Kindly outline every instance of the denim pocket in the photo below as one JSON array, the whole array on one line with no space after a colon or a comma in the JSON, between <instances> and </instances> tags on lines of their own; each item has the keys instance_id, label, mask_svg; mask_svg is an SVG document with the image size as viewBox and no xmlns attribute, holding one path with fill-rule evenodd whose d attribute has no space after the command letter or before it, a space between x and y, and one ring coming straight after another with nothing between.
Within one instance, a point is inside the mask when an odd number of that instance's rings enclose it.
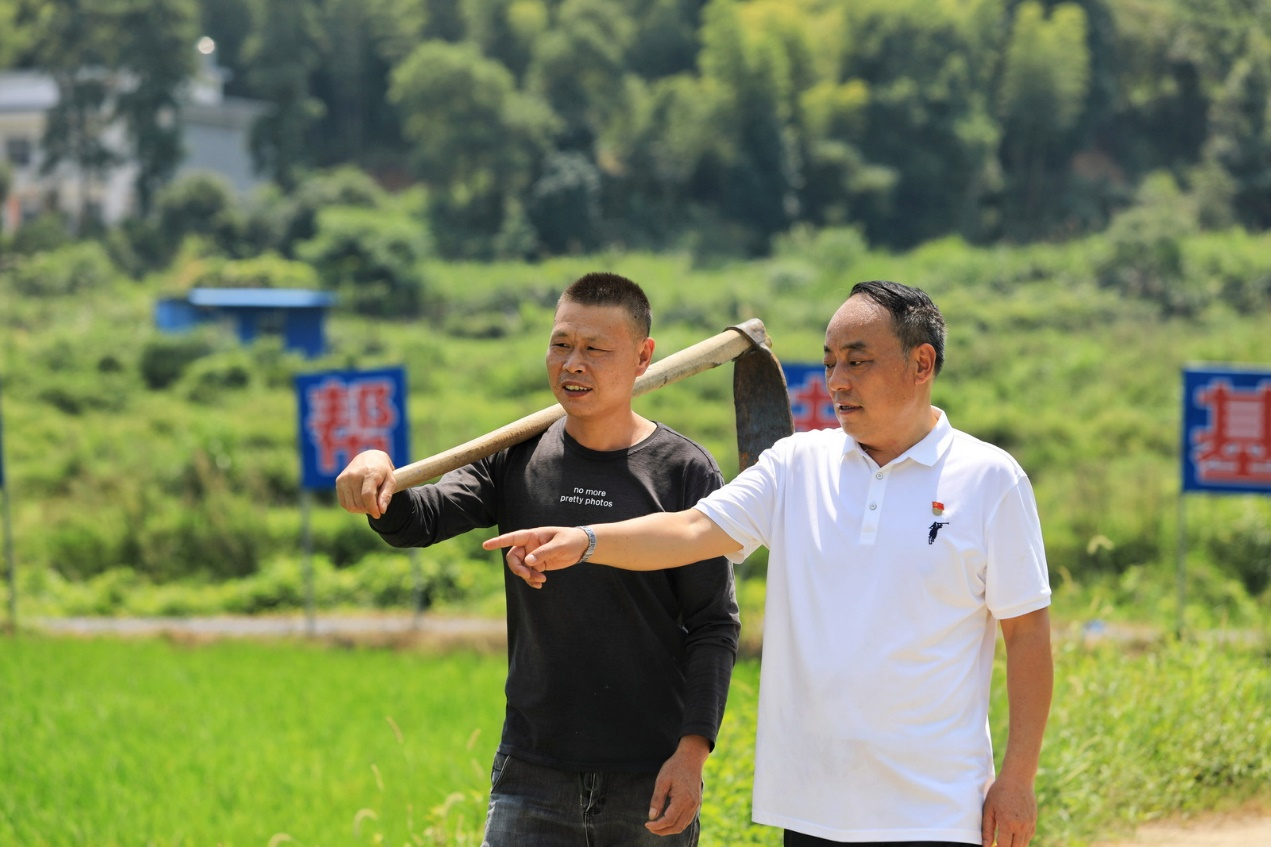
<instances>
[{"instance_id":1,"label":"denim pocket","mask_svg":"<svg viewBox=\"0 0 1271 847\"><path fill-rule=\"evenodd\" d=\"M500 752L495 755L491 772L490 780L492 789L496 788L502 781L509 768L512 758L508 755Z\"/></svg>"}]
</instances>

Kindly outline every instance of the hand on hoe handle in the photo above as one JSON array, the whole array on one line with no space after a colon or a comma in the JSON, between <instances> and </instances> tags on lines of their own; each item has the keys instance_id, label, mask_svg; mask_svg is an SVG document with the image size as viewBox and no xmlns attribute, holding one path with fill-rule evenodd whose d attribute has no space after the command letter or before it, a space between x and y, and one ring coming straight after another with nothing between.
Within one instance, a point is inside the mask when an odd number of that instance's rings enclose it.
<instances>
[{"instance_id":1,"label":"hand on hoe handle","mask_svg":"<svg viewBox=\"0 0 1271 847\"><path fill-rule=\"evenodd\" d=\"M366 514L373 518L380 518L387 509L395 491L394 466L388 454L378 450L369 450L358 454L338 476L336 480L337 497L341 507L352 514Z\"/></svg>"}]
</instances>

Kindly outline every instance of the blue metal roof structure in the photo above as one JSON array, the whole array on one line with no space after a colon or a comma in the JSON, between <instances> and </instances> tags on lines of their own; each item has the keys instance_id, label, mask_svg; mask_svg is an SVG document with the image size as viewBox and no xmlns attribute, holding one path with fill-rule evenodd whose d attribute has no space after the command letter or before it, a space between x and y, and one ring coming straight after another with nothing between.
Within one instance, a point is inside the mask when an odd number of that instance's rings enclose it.
<instances>
[{"instance_id":1,"label":"blue metal roof structure","mask_svg":"<svg viewBox=\"0 0 1271 847\"><path fill-rule=\"evenodd\" d=\"M230 288L195 288L190 291L186 299L194 306L225 308L326 308L337 302L335 295L329 292L299 289L252 289Z\"/></svg>"},{"instance_id":2,"label":"blue metal roof structure","mask_svg":"<svg viewBox=\"0 0 1271 847\"><path fill-rule=\"evenodd\" d=\"M194 288L183 297L161 299L155 306L155 325L162 331L177 332L187 330L201 323L227 319L234 324L240 341L250 344L261 332L281 332L285 348L298 350L312 358L325 353L325 337L324 326L326 309L336 304L336 296L329 292L299 289L256 289Z\"/></svg>"}]
</instances>

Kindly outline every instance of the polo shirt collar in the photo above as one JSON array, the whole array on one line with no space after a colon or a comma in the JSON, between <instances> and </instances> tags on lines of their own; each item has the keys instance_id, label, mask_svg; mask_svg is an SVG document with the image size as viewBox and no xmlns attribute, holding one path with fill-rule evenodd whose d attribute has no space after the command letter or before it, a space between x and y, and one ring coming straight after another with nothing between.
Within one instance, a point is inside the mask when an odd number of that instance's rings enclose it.
<instances>
[{"instance_id":1,"label":"polo shirt collar","mask_svg":"<svg viewBox=\"0 0 1271 847\"><path fill-rule=\"evenodd\" d=\"M893 460L891 464L898 464L908 458L928 467L934 466L952 443L954 436L954 431L943 410L933 406L933 410L938 416L934 427L924 438ZM869 457L852 436L844 434L845 441L843 451L844 455L854 452L862 456Z\"/></svg>"}]
</instances>

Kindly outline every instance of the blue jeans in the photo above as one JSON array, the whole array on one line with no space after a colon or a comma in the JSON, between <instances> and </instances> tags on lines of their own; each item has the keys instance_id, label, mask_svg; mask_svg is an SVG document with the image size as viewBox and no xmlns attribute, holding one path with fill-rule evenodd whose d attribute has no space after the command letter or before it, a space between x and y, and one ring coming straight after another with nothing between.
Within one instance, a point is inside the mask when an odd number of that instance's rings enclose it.
<instances>
[{"instance_id":1,"label":"blue jeans","mask_svg":"<svg viewBox=\"0 0 1271 847\"><path fill-rule=\"evenodd\" d=\"M495 758L491 776L491 793L483 847L697 847L700 822L697 818L679 835L656 836L645 828L657 773L573 772L535 765L500 753Z\"/></svg>"}]
</instances>

